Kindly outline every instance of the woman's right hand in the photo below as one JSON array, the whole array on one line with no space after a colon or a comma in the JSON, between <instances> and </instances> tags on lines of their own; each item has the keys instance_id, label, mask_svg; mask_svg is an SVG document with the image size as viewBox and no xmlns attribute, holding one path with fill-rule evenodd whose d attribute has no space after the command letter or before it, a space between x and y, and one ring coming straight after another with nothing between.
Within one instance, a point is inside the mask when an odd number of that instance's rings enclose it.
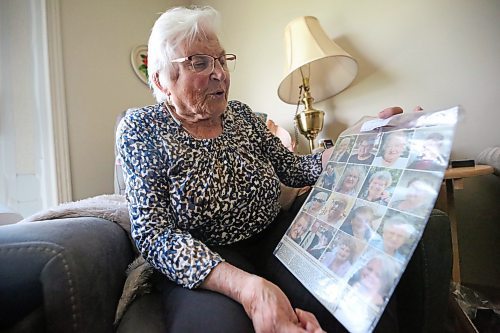
<instances>
[{"instance_id":1,"label":"woman's right hand","mask_svg":"<svg viewBox=\"0 0 500 333\"><path fill-rule=\"evenodd\" d=\"M298 332L304 333L309 332L323 332L318 322L312 313L306 312L299 309L297 314L293 309L286 295L274 284L256 275L249 277L247 284L240 294L240 301L254 325L255 332L259 333Z\"/></svg>"}]
</instances>

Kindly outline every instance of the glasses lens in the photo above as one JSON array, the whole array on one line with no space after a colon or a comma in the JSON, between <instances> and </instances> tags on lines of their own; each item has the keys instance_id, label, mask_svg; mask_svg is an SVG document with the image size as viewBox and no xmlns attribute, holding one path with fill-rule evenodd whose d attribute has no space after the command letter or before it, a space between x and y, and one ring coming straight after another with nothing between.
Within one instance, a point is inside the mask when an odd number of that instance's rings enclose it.
<instances>
[{"instance_id":1,"label":"glasses lens","mask_svg":"<svg viewBox=\"0 0 500 333\"><path fill-rule=\"evenodd\" d=\"M234 70L236 57L234 54L227 54L217 58L207 55L200 54L198 55L194 55L190 57L191 65L194 71L198 73L213 71L214 67L214 62L216 58L218 60L222 68L226 71L230 71Z\"/></svg>"},{"instance_id":2,"label":"glasses lens","mask_svg":"<svg viewBox=\"0 0 500 333\"><path fill-rule=\"evenodd\" d=\"M214 59L212 57L205 55L195 55L191 57L191 65L194 71L197 72L201 72L207 70L207 68L212 68Z\"/></svg>"},{"instance_id":3,"label":"glasses lens","mask_svg":"<svg viewBox=\"0 0 500 333\"><path fill-rule=\"evenodd\" d=\"M219 62L220 61L223 68L228 71L233 71L235 67L236 57L236 55L232 54L227 54L219 58Z\"/></svg>"}]
</instances>

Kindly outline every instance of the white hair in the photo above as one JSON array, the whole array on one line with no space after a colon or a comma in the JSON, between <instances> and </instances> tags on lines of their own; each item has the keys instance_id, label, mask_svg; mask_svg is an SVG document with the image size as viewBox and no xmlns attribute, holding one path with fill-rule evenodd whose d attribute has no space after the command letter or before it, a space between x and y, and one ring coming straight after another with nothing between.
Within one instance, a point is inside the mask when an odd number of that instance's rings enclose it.
<instances>
[{"instance_id":1,"label":"white hair","mask_svg":"<svg viewBox=\"0 0 500 333\"><path fill-rule=\"evenodd\" d=\"M386 220L383 227L384 231L387 227L391 226L395 226L400 228L404 230L407 234L409 236L413 235L416 231L416 228L408 221L403 217L401 216L395 215Z\"/></svg>"},{"instance_id":2,"label":"white hair","mask_svg":"<svg viewBox=\"0 0 500 333\"><path fill-rule=\"evenodd\" d=\"M206 39L211 36L216 35L219 27L220 17L218 12L209 6L187 8L183 7L176 7L168 10L159 17L153 26L148 43L148 65L149 83L157 102L162 102L166 100L166 96L164 92L159 89L154 82L154 76L158 74L158 80L161 86L167 87L176 73L176 68L170 61L182 55L179 54L179 47L183 46L187 47L196 40L202 38Z\"/></svg>"}]
</instances>

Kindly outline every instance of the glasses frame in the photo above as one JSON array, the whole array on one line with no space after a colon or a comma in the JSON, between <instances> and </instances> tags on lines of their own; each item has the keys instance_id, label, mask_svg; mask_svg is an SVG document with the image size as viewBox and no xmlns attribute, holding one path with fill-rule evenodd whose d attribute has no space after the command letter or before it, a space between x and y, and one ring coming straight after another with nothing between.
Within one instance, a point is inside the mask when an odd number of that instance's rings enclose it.
<instances>
[{"instance_id":1,"label":"glasses frame","mask_svg":"<svg viewBox=\"0 0 500 333\"><path fill-rule=\"evenodd\" d=\"M193 72L200 74L204 74L212 73L215 68L215 61L218 60L221 67L224 71L229 72L233 71L237 57L235 54L227 53L217 57L206 54L195 54L188 56L174 59L169 62L174 63L182 63L188 61L190 62L189 66ZM208 57L213 59L211 63L212 64L210 72L208 69L210 66L200 71L196 71L192 63L192 59L196 56L203 56ZM234 65L230 69L227 65L228 61L234 61ZM225 58L226 66L222 65L221 58Z\"/></svg>"}]
</instances>

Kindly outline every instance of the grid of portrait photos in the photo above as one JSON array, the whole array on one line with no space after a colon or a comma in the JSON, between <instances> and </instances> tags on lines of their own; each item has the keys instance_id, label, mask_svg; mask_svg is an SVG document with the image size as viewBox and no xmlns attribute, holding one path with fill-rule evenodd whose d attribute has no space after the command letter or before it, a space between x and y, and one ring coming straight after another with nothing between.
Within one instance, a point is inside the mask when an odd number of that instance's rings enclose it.
<instances>
[{"instance_id":1,"label":"grid of portrait photos","mask_svg":"<svg viewBox=\"0 0 500 333\"><path fill-rule=\"evenodd\" d=\"M361 124L343 132L335 144L332 156L295 219L276 249L275 254L283 263L326 308L351 332L370 332L374 329L422 234L442 183L444 172L447 167L459 111L457 107L448 110L429 112L422 112L396 116L383 126L365 131Z\"/></svg>"}]
</instances>

